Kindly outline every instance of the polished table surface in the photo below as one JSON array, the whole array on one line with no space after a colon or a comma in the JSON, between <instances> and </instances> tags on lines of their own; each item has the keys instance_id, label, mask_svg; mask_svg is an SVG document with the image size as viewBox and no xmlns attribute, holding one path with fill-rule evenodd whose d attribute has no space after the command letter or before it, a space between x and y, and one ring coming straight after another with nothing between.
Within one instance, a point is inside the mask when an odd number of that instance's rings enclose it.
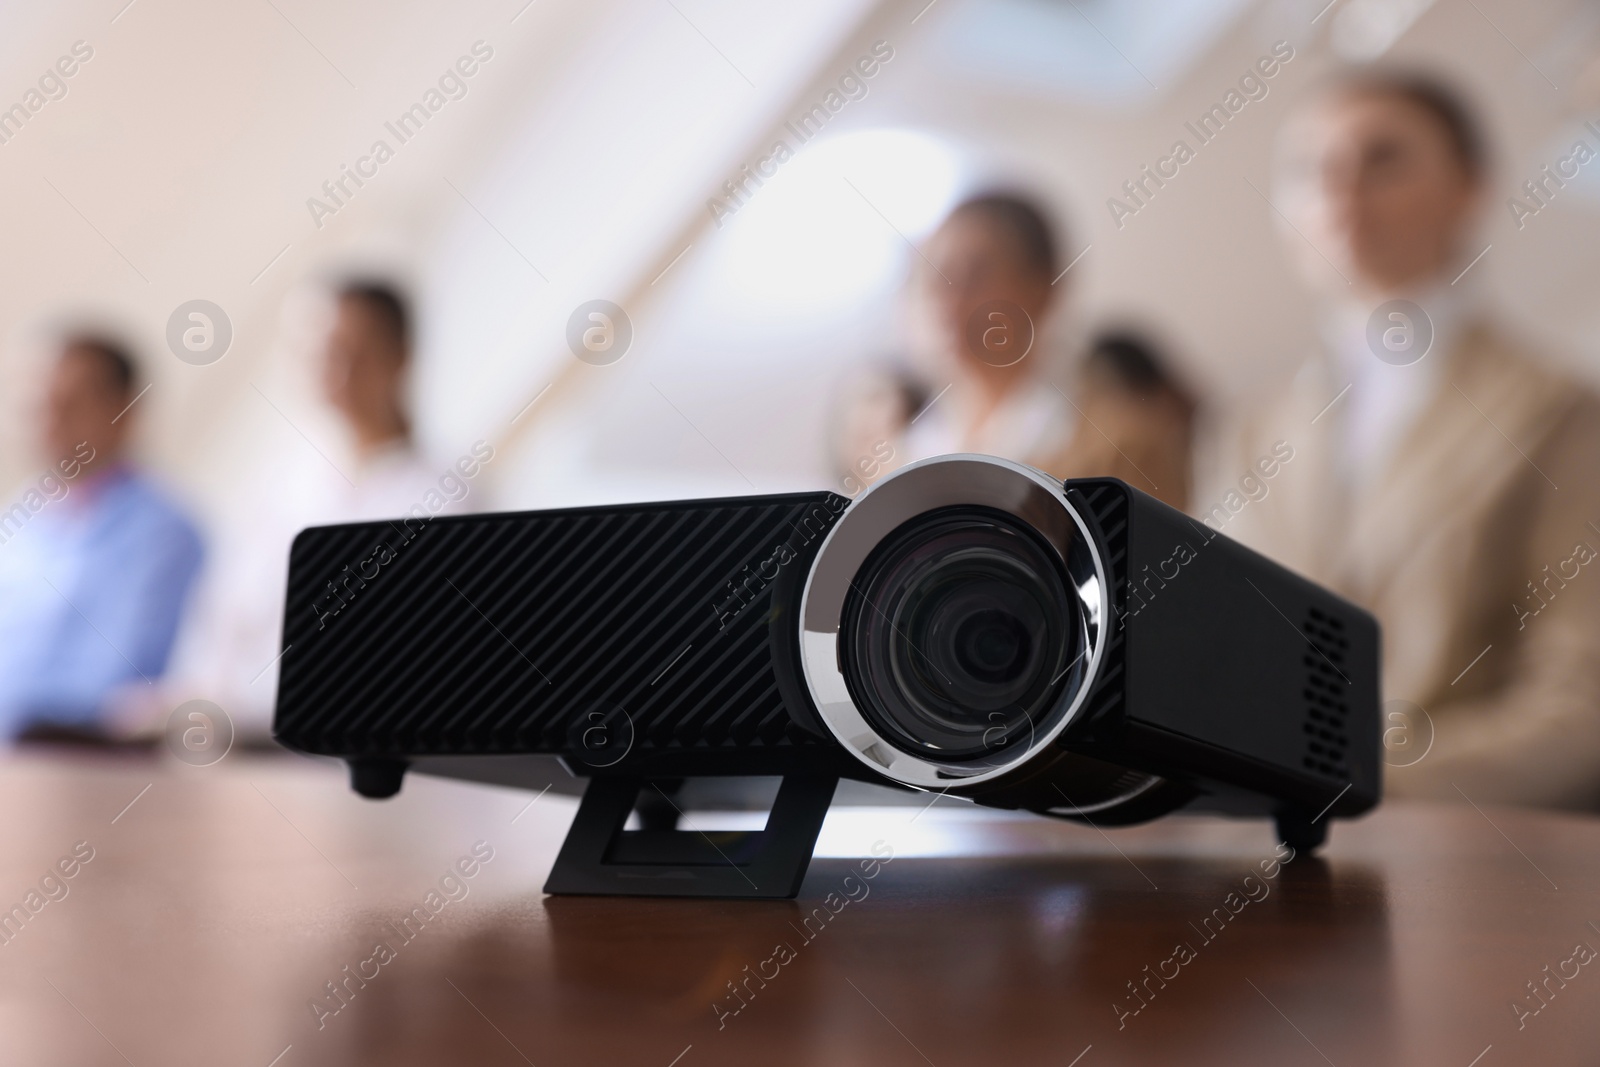
<instances>
[{"instance_id":1,"label":"polished table surface","mask_svg":"<svg viewBox=\"0 0 1600 1067\"><path fill-rule=\"evenodd\" d=\"M575 807L574 800L412 776L397 799L367 802L348 792L340 765L292 757L235 755L204 769L161 758L33 751L0 760L0 908L24 907L0 948L0 1065L36 1065L593 1064L1061 1065L1166 1064L1506 1065L1600 1063L1600 967L1587 962L1600 943L1600 819L1470 806L1390 804L1360 822L1336 825L1324 858L1298 857L1278 869L1268 825L1182 817L1117 831L986 812L944 799L930 808L834 808L798 901L754 902L546 897L539 891Z\"/></svg>"}]
</instances>

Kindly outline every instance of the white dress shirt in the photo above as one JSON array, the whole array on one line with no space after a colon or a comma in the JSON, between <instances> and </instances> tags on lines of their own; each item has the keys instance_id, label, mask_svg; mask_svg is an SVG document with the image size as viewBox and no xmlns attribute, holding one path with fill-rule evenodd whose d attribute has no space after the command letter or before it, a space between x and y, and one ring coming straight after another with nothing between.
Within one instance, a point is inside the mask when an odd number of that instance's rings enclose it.
<instances>
[{"instance_id":1,"label":"white dress shirt","mask_svg":"<svg viewBox=\"0 0 1600 1067\"><path fill-rule=\"evenodd\" d=\"M1336 306L1324 317L1323 336L1331 356L1335 373L1349 383L1349 391L1330 414L1338 420L1342 445L1340 454L1341 470L1349 488L1358 492L1370 486L1374 478L1386 468L1405 435L1440 388L1449 388L1443 376L1446 352L1459 341L1471 295L1440 281L1410 299L1425 311L1434 334L1431 345L1419 361L1399 366L1380 359L1369 343L1369 323L1376 310L1372 304L1353 301Z\"/></svg>"},{"instance_id":2,"label":"white dress shirt","mask_svg":"<svg viewBox=\"0 0 1600 1067\"><path fill-rule=\"evenodd\" d=\"M904 455L896 458L906 464L934 456L962 452L975 452L1028 463L1065 448L1078 415L1066 398L1049 383L1032 381L1010 391L970 439L962 433L968 421L957 391L952 388L919 414L904 434Z\"/></svg>"}]
</instances>

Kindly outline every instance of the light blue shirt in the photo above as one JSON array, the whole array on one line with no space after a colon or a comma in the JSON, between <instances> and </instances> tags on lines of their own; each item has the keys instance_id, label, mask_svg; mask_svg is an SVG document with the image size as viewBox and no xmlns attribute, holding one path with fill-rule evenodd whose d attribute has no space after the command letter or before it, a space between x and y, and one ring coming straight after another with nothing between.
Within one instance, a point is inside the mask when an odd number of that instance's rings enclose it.
<instances>
[{"instance_id":1,"label":"light blue shirt","mask_svg":"<svg viewBox=\"0 0 1600 1067\"><path fill-rule=\"evenodd\" d=\"M12 738L33 720L80 726L98 723L110 693L129 683L153 683L165 670L183 606L201 561L202 547L196 528L177 506L140 474L125 466L64 484L67 492L54 500L31 488L0 505L0 740Z\"/></svg>"}]
</instances>

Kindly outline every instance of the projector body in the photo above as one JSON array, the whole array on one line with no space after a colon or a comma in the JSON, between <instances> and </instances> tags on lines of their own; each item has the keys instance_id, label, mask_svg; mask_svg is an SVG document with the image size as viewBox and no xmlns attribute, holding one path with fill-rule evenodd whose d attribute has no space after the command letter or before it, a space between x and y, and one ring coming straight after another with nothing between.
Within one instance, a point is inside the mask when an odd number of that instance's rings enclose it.
<instances>
[{"instance_id":1,"label":"projector body","mask_svg":"<svg viewBox=\"0 0 1600 1067\"><path fill-rule=\"evenodd\" d=\"M1329 818L1359 815L1379 801L1378 629L1369 614L1116 479L1057 480L992 457L952 456L911 464L852 501L831 492L402 520L306 529L292 547L275 736L288 747L349 760L358 792L392 795L405 769L535 787L554 756L590 786L546 890L553 892L742 896L794 896L837 779L852 778L1110 826L1144 821L1181 808L1276 818L1279 833L1298 849L1320 845ZM673 786L686 778L782 776L765 832L707 835L670 829L671 817L625 831L629 812L675 808Z\"/></svg>"}]
</instances>

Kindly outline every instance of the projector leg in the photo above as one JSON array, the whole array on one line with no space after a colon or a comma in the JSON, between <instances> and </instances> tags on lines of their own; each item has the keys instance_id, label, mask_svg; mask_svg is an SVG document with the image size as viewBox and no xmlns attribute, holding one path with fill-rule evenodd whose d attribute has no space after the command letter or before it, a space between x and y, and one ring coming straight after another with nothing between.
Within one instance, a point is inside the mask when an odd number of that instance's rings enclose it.
<instances>
[{"instance_id":1,"label":"projector leg","mask_svg":"<svg viewBox=\"0 0 1600 1067\"><path fill-rule=\"evenodd\" d=\"M785 776L762 831L695 831L687 818L688 830L648 828L632 831L623 828L643 789L655 791L655 783L635 778L592 778L543 890L550 894L777 899L796 897L837 782L833 777Z\"/></svg>"},{"instance_id":2,"label":"projector leg","mask_svg":"<svg viewBox=\"0 0 1600 1067\"><path fill-rule=\"evenodd\" d=\"M395 795L400 791L407 763L404 759L380 758L355 758L348 761L352 787L355 792L368 799L386 799Z\"/></svg>"},{"instance_id":3,"label":"projector leg","mask_svg":"<svg viewBox=\"0 0 1600 1067\"><path fill-rule=\"evenodd\" d=\"M1280 840L1298 852L1312 853L1326 841L1328 826L1326 819L1314 823L1304 812L1297 809L1280 809L1276 814L1276 829Z\"/></svg>"},{"instance_id":4,"label":"projector leg","mask_svg":"<svg viewBox=\"0 0 1600 1067\"><path fill-rule=\"evenodd\" d=\"M655 780L640 790L634 806L642 830L673 830L677 828L681 813L676 797L681 790L684 779Z\"/></svg>"}]
</instances>

